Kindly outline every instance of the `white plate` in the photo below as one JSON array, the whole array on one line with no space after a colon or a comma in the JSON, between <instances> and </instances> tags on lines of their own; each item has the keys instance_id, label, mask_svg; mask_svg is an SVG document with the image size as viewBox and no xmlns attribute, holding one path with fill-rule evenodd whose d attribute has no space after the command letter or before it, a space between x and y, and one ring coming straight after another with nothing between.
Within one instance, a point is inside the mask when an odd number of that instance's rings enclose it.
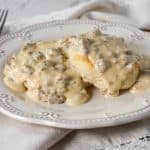
<instances>
[{"instance_id":1,"label":"white plate","mask_svg":"<svg viewBox=\"0 0 150 150\"><path fill-rule=\"evenodd\" d=\"M89 31L94 27L99 28L105 33L117 36L122 37L128 42L132 45L136 45L143 53L150 53L150 35L143 32L133 27L124 24L110 23L105 23L87 20L82 21L76 20L70 21L56 21L45 23L33 25L26 28L18 32L13 34L9 34L0 38L0 111L16 119L32 123L57 127L78 129L76 128L91 128L108 126L112 126L126 123L141 119L150 116L150 91L146 91L135 95L127 93L115 98L104 98L96 89L92 98L88 103L76 107L68 106L64 104L54 105L50 105L49 107L45 107L30 101L26 101L20 98L8 89L5 86L2 80L3 76L3 68L6 61L8 61L10 55L16 51L20 49L25 42L44 40L52 40L61 38L65 36L77 34Z\"/></svg>"}]
</instances>

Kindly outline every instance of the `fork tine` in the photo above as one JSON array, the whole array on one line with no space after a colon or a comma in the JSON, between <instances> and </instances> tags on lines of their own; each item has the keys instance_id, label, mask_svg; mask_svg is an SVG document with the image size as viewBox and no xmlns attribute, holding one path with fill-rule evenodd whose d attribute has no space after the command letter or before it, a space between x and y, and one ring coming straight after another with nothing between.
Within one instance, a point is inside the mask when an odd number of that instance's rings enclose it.
<instances>
[{"instance_id":1,"label":"fork tine","mask_svg":"<svg viewBox=\"0 0 150 150\"><path fill-rule=\"evenodd\" d=\"M0 18L0 22L1 20L2 19L4 14L4 10L1 10L0 13L1 13Z\"/></svg>"},{"instance_id":2,"label":"fork tine","mask_svg":"<svg viewBox=\"0 0 150 150\"><path fill-rule=\"evenodd\" d=\"M0 25L0 35L1 33L3 28L8 14L8 10L5 11L4 9L2 12L2 17L0 18L0 22L1 22ZM1 21L2 20L2 23Z\"/></svg>"}]
</instances>

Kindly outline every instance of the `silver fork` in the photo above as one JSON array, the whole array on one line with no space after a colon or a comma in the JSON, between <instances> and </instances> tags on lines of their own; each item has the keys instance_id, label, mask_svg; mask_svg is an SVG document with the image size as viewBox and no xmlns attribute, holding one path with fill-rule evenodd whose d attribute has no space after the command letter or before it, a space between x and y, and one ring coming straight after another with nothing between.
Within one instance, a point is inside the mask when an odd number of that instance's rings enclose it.
<instances>
[{"instance_id":1,"label":"silver fork","mask_svg":"<svg viewBox=\"0 0 150 150\"><path fill-rule=\"evenodd\" d=\"M1 34L3 29L7 18L8 12L8 10L0 9L0 36Z\"/></svg>"}]
</instances>

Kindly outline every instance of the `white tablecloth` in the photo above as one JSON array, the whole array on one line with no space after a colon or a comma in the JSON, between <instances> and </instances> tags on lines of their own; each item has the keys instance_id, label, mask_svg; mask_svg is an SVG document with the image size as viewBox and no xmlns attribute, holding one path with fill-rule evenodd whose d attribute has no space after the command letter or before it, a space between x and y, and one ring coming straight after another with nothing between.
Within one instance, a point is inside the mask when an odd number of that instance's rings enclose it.
<instances>
[{"instance_id":1,"label":"white tablecloth","mask_svg":"<svg viewBox=\"0 0 150 150\"><path fill-rule=\"evenodd\" d=\"M16 150L44 150L48 148L58 150L76 150L80 149L87 150L113 150L120 150L124 149L127 150L149 150L150 148L150 119L145 119L145 120L123 126L108 128L85 130L78 130L74 131L62 129L58 129L49 127L28 124L13 120L0 114L0 148L3 150L15 149ZM119 0L91 0L86 2L65 10L31 18L27 18L25 19L8 22L6 27L4 33L9 32L13 32L31 24L58 19L71 19L75 18L86 19L84 18L95 19L105 21L109 21L122 22L134 25L140 28L150 29L150 0L125 0L127 1ZM61 143L54 144L62 139ZM65 137L68 133L69 135Z\"/></svg>"}]
</instances>

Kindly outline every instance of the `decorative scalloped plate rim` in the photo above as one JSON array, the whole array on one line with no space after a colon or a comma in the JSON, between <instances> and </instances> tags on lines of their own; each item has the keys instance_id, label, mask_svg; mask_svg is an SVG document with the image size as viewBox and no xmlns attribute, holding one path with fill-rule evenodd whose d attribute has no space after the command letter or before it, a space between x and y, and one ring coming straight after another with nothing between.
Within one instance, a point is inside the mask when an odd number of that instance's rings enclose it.
<instances>
[{"instance_id":1,"label":"decorative scalloped plate rim","mask_svg":"<svg viewBox=\"0 0 150 150\"><path fill-rule=\"evenodd\" d=\"M15 101L14 97L11 96L4 93L0 93L0 111L5 114L9 116L18 120L21 120L25 122L33 123L42 125L46 125L50 126L63 128L78 129L93 128L100 127L113 126L122 124L142 119L150 116L150 104L141 109L139 109L135 111L123 114L119 114L111 117L98 118L94 119L84 119L72 120L62 119L57 113L53 112L46 112L42 114L37 114L25 112L11 105L11 102ZM4 44L5 44L5 42L10 40L16 37L19 37L27 40L30 35L30 31L32 31L48 27L60 25L73 24L88 24L95 25L101 28L101 29L105 29L105 27L112 26L118 27L125 28L133 32L133 38L139 40L148 37L150 38L150 34L142 32L134 27L126 24L107 22L102 22L87 20L70 20L64 21L58 20L60 21L53 21L29 26L17 32L10 34L5 35L1 37L0 38L0 46Z\"/></svg>"}]
</instances>

